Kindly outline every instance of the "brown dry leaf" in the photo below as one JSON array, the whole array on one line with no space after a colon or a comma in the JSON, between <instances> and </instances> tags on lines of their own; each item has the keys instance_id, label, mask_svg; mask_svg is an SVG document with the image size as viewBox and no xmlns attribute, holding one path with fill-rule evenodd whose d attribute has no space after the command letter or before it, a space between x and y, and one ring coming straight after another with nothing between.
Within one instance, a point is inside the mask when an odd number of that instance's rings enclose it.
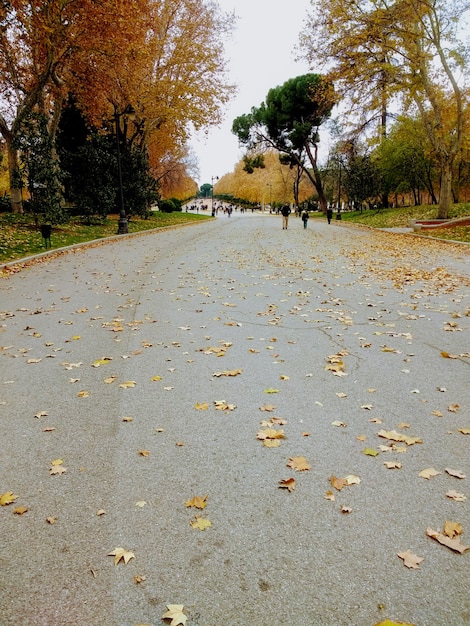
<instances>
[{"instance_id":1,"label":"brown dry leaf","mask_svg":"<svg viewBox=\"0 0 470 626\"><path fill-rule=\"evenodd\" d=\"M51 432L55 431L55 427L48 427L44 428L42 432Z\"/></svg>"},{"instance_id":2,"label":"brown dry leaf","mask_svg":"<svg viewBox=\"0 0 470 626\"><path fill-rule=\"evenodd\" d=\"M399 433L395 430L389 431L381 430L378 434L379 437L385 438L394 441L403 442L410 446L418 443L422 443L422 439L414 437L410 437L404 434Z\"/></svg>"},{"instance_id":3,"label":"brown dry leaf","mask_svg":"<svg viewBox=\"0 0 470 626\"><path fill-rule=\"evenodd\" d=\"M134 578L134 584L139 584L145 581L146 580L146 576L142 575L135 575Z\"/></svg>"},{"instance_id":4,"label":"brown dry leaf","mask_svg":"<svg viewBox=\"0 0 470 626\"><path fill-rule=\"evenodd\" d=\"M392 462L384 462L384 464L387 468L388 469L400 469L402 468L402 464L400 462L394 461L390 461Z\"/></svg>"},{"instance_id":5,"label":"brown dry leaf","mask_svg":"<svg viewBox=\"0 0 470 626\"><path fill-rule=\"evenodd\" d=\"M178 447L184 447L185 445L185 443L183 442L177 442L174 444Z\"/></svg>"},{"instance_id":6,"label":"brown dry leaf","mask_svg":"<svg viewBox=\"0 0 470 626\"><path fill-rule=\"evenodd\" d=\"M398 553L397 552L397 556L403 560L404 564L407 568L414 569L419 569L419 564L425 559L418 556L408 550L404 552Z\"/></svg>"},{"instance_id":7,"label":"brown dry leaf","mask_svg":"<svg viewBox=\"0 0 470 626\"><path fill-rule=\"evenodd\" d=\"M189 507L193 507L197 508L201 510L205 508L207 504L207 501L208 495L204 495L206 496L195 496L190 500L185 501L185 506L189 508Z\"/></svg>"},{"instance_id":8,"label":"brown dry leaf","mask_svg":"<svg viewBox=\"0 0 470 626\"><path fill-rule=\"evenodd\" d=\"M461 524L457 522L449 521L447 520L444 524L443 530L443 534L451 538L463 534L463 528Z\"/></svg>"},{"instance_id":9,"label":"brown dry leaf","mask_svg":"<svg viewBox=\"0 0 470 626\"><path fill-rule=\"evenodd\" d=\"M460 405L458 404L452 404L447 407L447 411L455 413L460 409Z\"/></svg>"},{"instance_id":10,"label":"brown dry leaf","mask_svg":"<svg viewBox=\"0 0 470 626\"><path fill-rule=\"evenodd\" d=\"M446 494L447 497L455 501L462 502L466 500L466 496L464 494L457 492L454 490L449 490Z\"/></svg>"},{"instance_id":11,"label":"brown dry leaf","mask_svg":"<svg viewBox=\"0 0 470 626\"><path fill-rule=\"evenodd\" d=\"M148 450L139 450L138 453L139 455L144 457L148 457L150 453Z\"/></svg>"},{"instance_id":12,"label":"brown dry leaf","mask_svg":"<svg viewBox=\"0 0 470 626\"><path fill-rule=\"evenodd\" d=\"M429 479L433 477L441 474L442 473L438 471L433 468L428 468L419 472L419 477L426 478L424 479Z\"/></svg>"},{"instance_id":13,"label":"brown dry leaf","mask_svg":"<svg viewBox=\"0 0 470 626\"><path fill-rule=\"evenodd\" d=\"M115 375L109 377L104 379L103 382L106 384L110 384L114 383L117 378L118 377L114 376Z\"/></svg>"},{"instance_id":14,"label":"brown dry leaf","mask_svg":"<svg viewBox=\"0 0 470 626\"><path fill-rule=\"evenodd\" d=\"M269 420L271 423L272 424L283 425L287 424L287 420L277 417L273 417Z\"/></svg>"},{"instance_id":15,"label":"brown dry leaf","mask_svg":"<svg viewBox=\"0 0 470 626\"><path fill-rule=\"evenodd\" d=\"M451 468L445 468L445 472L450 475L459 479L463 479L465 478L465 474L463 474L460 470L456 470Z\"/></svg>"},{"instance_id":16,"label":"brown dry leaf","mask_svg":"<svg viewBox=\"0 0 470 626\"><path fill-rule=\"evenodd\" d=\"M219 401L214 401L213 403L216 410L228 411L232 411L236 409L236 405L227 403L224 399Z\"/></svg>"},{"instance_id":17,"label":"brown dry leaf","mask_svg":"<svg viewBox=\"0 0 470 626\"><path fill-rule=\"evenodd\" d=\"M114 556L114 564L117 565L122 559L126 565L130 560L135 558L134 553L123 548L117 547L112 552L108 553L108 556Z\"/></svg>"},{"instance_id":18,"label":"brown dry leaf","mask_svg":"<svg viewBox=\"0 0 470 626\"><path fill-rule=\"evenodd\" d=\"M462 434L466 435L470 435L470 428L461 428L457 430Z\"/></svg>"},{"instance_id":19,"label":"brown dry leaf","mask_svg":"<svg viewBox=\"0 0 470 626\"><path fill-rule=\"evenodd\" d=\"M276 408L277 407L271 404L266 404L260 407L259 406L259 410L265 412L271 412L275 410Z\"/></svg>"},{"instance_id":20,"label":"brown dry leaf","mask_svg":"<svg viewBox=\"0 0 470 626\"><path fill-rule=\"evenodd\" d=\"M84 398L89 397L89 392L85 390L81 390L81 391L77 393L77 396L81 398Z\"/></svg>"},{"instance_id":21,"label":"brown dry leaf","mask_svg":"<svg viewBox=\"0 0 470 626\"><path fill-rule=\"evenodd\" d=\"M350 506L342 505L340 509L341 513L346 514L348 514L352 512L352 508Z\"/></svg>"},{"instance_id":22,"label":"brown dry leaf","mask_svg":"<svg viewBox=\"0 0 470 626\"><path fill-rule=\"evenodd\" d=\"M312 434L310 432L304 431L306 432L302 432L301 435L304 437L308 437Z\"/></svg>"},{"instance_id":23,"label":"brown dry leaf","mask_svg":"<svg viewBox=\"0 0 470 626\"><path fill-rule=\"evenodd\" d=\"M275 439L273 440L285 438L285 434L283 430L279 429L268 428L263 430L258 431L257 435L257 439L263 440L270 439Z\"/></svg>"},{"instance_id":24,"label":"brown dry leaf","mask_svg":"<svg viewBox=\"0 0 470 626\"><path fill-rule=\"evenodd\" d=\"M106 514L106 511L103 509L99 509L96 513L97 516L102 516Z\"/></svg>"},{"instance_id":25,"label":"brown dry leaf","mask_svg":"<svg viewBox=\"0 0 470 626\"><path fill-rule=\"evenodd\" d=\"M466 546L460 543L460 537L451 538L442 533L441 533L430 528L427 528L426 533L428 536L434 539L443 545L457 552L462 554L468 550L470 550L470 546Z\"/></svg>"},{"instance_id":26,"label":"brown dry leaf","mask_svg":"<svg viewBox=\"0 0 470 626\"><path fill-rule=\"evenodd\" d=\"M40 411L33 416L38 419L42 417L48 416L48 413L45 411Z\"/></svg>"},{"instance_id":27,"label":"brown dry leaf","mask_svg":"<svg viewBox=\"0 0 470 626\"><path fill-rule=\"evenodd\" d=\"M307 471L311 469L311 467L303 456L299 456L301 457L291 457L287 466L295 470L296 471Z\"/></svg>"},{"instance_id":28,"label":"brown dry leaf","mask_svg":"<svg viewBox=\"0 0 470 626\"><path fill-rule=\"evenodd\" d=\"M441 356L444 358L454 359L458 359L460 357L457 355L449 354L449 353L445 351L441 351Z\"/></svg>"},{"instance_id":29,"label":"brown dry leaf","mask_svg":"<svg viewBox=\"0 0 470 626\"><path fill-rule=\"evenodd\" d=\"M166 606L168 610L162 615L162 619L172 619L170 626L186 626L187 616L183 612L184 605L176 605L170 604Z\"/></svg>"},{"instance_id":30,"label":"brown dry leaf","mask_svg":"<svg viewBox=\"0 0 470 626\"><path fill-rule=\"evenodd\" d=\"M364 404L366 405L361 405L360 409L361 408L367 410L372 410L374 407L374 405L370 404Z\"/></svg>"},{"instance_id":31,"label":"brown dry leaf","mask_svg":"<svg viewBox=\"0 0 470 626\"><path fill-rule=\"evenodd\" d=\"M334 494L331 490L328 490L325 494L324 498L330 501L335 501L336 498Z\"/></svg>"},{"instance_id":32,"label":"brown dry leaf","mask_svg":"<svg viewBox=\"0 0 470 626\"><path fill-rule=\"evenodd\" d=\"M61 465L54 465L48 470L50 471L50 475L61 475L65 473L66 473L67 469Z\"/></svg>"},{"instance_id":33,"label":"brown dry leaf","mask_svg":"<svg viewBox=\"0 0 470 626\"><path fill-rule=\"evenodd\" d=\"M135 387L137 383L134 381L125 381L119 385L119 388L127 389L129 388L133 388Z\"/></svg>"},{"instance_id":34,"label":"brown dry leaf","mask_svg":"<svg viewBox=\"0 0 470 626\"><path fill-rule=\"evenodd\" d=\"M28 508L24 506L19 506L14 509L13 513L17 515L22 515L28 511Z\"/></svg>"},{"instance_id":35,"label":"brown dry leaf","mask_svg":"<svg viewBox=\"0 0 470 626\"><path fill-rule=\"evenodd\" d=\"M347 479L337 477L333 475L330 478L330 482L333 487L334 488L339 491L341 491L343 487L347 485L348 484L346 480Z\"/></svg>"},{"instance_id":36,"label":"brown dry leaf","mask_svg":"<svg viewBox=\"0 0 470 626\"><path fill-rule=\"evenodd\" d=\"M213 375L215 377L224 377L222 376L229 377L234 377L239 375L242 374L243 369L236 369L234 370L228 370L220 372L214 372Z\"/></svg>"},{"instance_id":37,"label":"brown dry leaf","mask_svg":"<svg viewBox=\"0 0 470 626\"><path fill-rule=\"evenodd\" d=\"M283 479L279 481L279 488L284 488L288 490L289 492L293 492L294 491L296 486L296 482L294 478L291 478L287 479Z\"/></svg>"},{"instance_id":38,"label":"brown dry leaf","mask_svg":"<svg viewBox=\"0 0 470 626\"><path fill-rule=\"evenodd\" d=\"M125 422L132 422L133 420L133 418L129 416L126 416L122 418L122 421Z\"/></svg>"},{"instance_id":39,"label":"brown dry leaf","mask_svg":"<svg viewBox=\"0 0 470 626\"><path fill-rule=\"evenodd\" d=\"M382 420L378 418L372 418L368 421L372 423L382 424Z\"/></svg>"},{"instance_id":40,"label":"brown dry leaf","mask_svg":"<svg viewBox=\"0 0 470 626\"><path fill-rule=\"evenodd\" d=\"M277 440L269 439L265 439L264 441L263 439L262 445L265 447L271 448L275 448L280 447L281 443L280 440L276 439Z\"/></svg>"}]
</instances>

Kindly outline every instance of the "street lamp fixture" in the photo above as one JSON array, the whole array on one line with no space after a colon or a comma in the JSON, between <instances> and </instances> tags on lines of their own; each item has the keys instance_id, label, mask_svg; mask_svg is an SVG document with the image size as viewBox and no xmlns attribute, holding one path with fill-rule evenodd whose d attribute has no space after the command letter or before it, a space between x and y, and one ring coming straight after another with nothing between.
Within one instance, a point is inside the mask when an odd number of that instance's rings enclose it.
<instances>
[{"instance_id":1,"label":"street lamp fixture","mask_svg":"<svg viewBox=\"0 0 470 626\"><path fill-rule=\"evenodd\" d=\"M117 153L118 179L119 191L118 189L119 209L118 234L128 234L128 222L124 205L121 158L120 139L120 117L126 117L129 121L135 119L136 113L131 104L128 104L120 114L115 106L114 113L116 131Z\"/></svg>"},{"instance_id":2,"label":"street lamp fixture","mask_svg":"<svg viewBox=\"0 0 470 626\"><path fill-rule=\"evenodd\" d=\"M211 212L212 216L215 216L214 203L214 181L218 181L220 177L216 176L212 176L211 179Z\"/></svg>"}]
</instances>

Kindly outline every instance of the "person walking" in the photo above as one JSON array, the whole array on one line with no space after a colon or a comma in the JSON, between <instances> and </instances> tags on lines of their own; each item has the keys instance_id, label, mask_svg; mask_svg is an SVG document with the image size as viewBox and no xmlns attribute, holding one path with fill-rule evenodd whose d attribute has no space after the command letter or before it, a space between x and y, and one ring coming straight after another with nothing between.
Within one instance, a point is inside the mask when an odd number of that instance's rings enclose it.
<instances>
[{"instance_id":1,"label":"person walking","mask_svg":"<svg viewBox=\"0 0 470 626\"><path fill-rule=\"evenodd\" d=\"M306 230L309 217L309 215L308 211L304 208L301 214L301 218L303 222L303 226Z\"/></svg>"},{"instance_id":2,"label":"person walking","mask_svg":"<svg viewBox=\"0 0 470 626\"><path fill-rule=\"evenodd\" d=\"M282 217L283 229L287 229L288 227L288 219L291 212L290 205L286 204L282 207L281 211Z\"/></svg>"},{"instance_id":3,"label":"person walking","mask_svg":"<svg viewBox=\"0 0 470 626\"><path fill-rule=\"evenodd\" d=\"M329 223L330 225L333 214L333 209L330 207L328 207L327 210L327 217L328 225Z\"/></svg>"}]
</instances>

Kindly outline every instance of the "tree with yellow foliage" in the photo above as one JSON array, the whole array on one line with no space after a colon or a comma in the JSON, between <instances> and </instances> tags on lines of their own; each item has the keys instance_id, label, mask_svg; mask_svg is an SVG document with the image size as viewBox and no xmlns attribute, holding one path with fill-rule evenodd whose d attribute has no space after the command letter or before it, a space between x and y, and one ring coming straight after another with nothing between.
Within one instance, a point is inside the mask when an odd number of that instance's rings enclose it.
<instances>
[{"instance_id":1,"label":"tree with yellow foliage","mask_svg":"<svg viewBox=\"0 0 470 626\"><path fill-rule=\"evenodd\" d=\"M301 45L307 59L316 64L320 63L329 71L328 75L342 95L349 97L353 109L359 110L367 120L371 112L378 112L381 119L381 134L385 132L387 111L392 98L406 110L411 108L421 115L427 134L439 161L441 180L438 217L446 219L451 201L452 173L454 162L461 148L464 135L464 97L460 79L467 71L464 49L458 39L458 30L462 17L470 7L465 0L321 0L312 0L313 11L301 36Z\"/></svg>"}]
</instances>

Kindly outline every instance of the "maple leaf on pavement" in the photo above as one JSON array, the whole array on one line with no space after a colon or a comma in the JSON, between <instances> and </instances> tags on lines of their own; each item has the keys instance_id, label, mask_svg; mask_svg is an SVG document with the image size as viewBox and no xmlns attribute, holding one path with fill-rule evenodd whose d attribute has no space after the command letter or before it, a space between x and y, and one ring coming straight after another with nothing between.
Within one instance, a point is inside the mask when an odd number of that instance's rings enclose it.
<instances>
[{"instance_id":1,"label":"maple leaf on pavement","mask_svg":"<svg viewBox=\"0 0 470 626\"><path fill-rule=\"evenodd\" d=\"M196 515L194 519L190 521L190 524L193 529L198 529L202 531L203 531L207 528L211 527L212 525L211 521L205 518L199 517L201 516Z\"/></svg>"},{"instance_id":2,"label":"maple leaf on pavement","mask_svg":"<svg viewBox=\"0 0 470 626\"><path fill-rule=\"evenodd\" d=\"M122 559L126 565L130 560L135 558L134 553L123 548L117 547L112 552L108 553L108 556L114 556L114 564L117 565Z\"/></svg>"},{"instance_id":3,"label":"maple leaf on pavement","mask_svg":"<svg viewBox=\"0 0 470 626\"><path fill-rule=\"evenodd\" d=\"M185 503L186 507L194 507L202 510L203 509L205 508L207 504L207 500L208 496L206 495L204 496L194 496L191 500L187 500Z\"/></svg>"},{"instance_id":4,"label":"maple leaf on pavement","mask_svg":"<svg viewBox=\"0 0 470 626\"><path fill-rule=\"evenodd\" d=\"M296 486L296 482L294 478L291 478L287 479L283 479L279 481L279 488L284 488L288 490L289 492L293 492L294 491Z\"/></svg>"},{"instance_id":5,"label":"maple leaf on pavement","mask_svg":"<svg viewBox=\"0 0 470 626\"><path fill-rule=\"evenodd\" d=\"M397 556L403 560L404 564L407 568L414 569L418 569L420 564L424 559L424 558L417 556L408 550L404 552L398 553L397 552Z\"/></svg>"},{"instance_id":6,"label":"maple leaf on pavement","mask_svg":"<svg viewBox=\"0 0 470 626\"><path fill-rule=\"evenodd\" d=\"M311 467L303 456L299 456L301 457L291 457L287 466L295 470L296 471L307 471L311 469Z\"/></svg>"},{"instance_id":7,"label":"maple leaf on pavement","mask_svg":"<svg viewBox=\"0 0 470 626\"><path fill-rule=\"evenodd\" d=\"M0 506L5 506L14 502L14 501L19 497L12 492L13 491L9 491L3 494L0 494Z\"/></svg>"},{"instance_id":8,"label":"maple leaf on pavement","mask_svg":"<svg viewBox=\"0 0 470 626\"><path fill-rule=\"evenodd\" d=\"M175 605L171 604L167 606L167 611L162 615L162 619L171 619L170 626L185 626L187 621L187 616L183 612L184 605Z\"/></svg>"},{"instance_id":9,"label":"maple leaf on pavement","mask_svg":"<svg viewBox=\"0 0 470 626\"><path fill-rule=\"evenodd\" d=\"M426 534L440 543L453 550L462 554L468 550L470 550L470 546L466 546L460 543L460 537L455 537L451 538L444 534L427 527Z\"/></svg>"}]
</instances>

